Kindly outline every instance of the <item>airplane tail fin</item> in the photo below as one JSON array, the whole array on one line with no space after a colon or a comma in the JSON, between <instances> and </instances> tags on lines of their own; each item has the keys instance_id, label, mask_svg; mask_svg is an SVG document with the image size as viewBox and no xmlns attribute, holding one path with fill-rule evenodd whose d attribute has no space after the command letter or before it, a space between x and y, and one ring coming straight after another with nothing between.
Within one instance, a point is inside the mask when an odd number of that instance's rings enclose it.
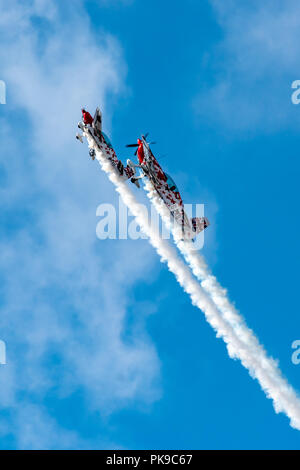
<instances>
[{"instance_id":1,"label":"airplane tail fin","mask_svg":"<svg viewBox=\"0 0 300 470\"><path fill-rule=\"evenodd\" d=\"M99 135L101 134L102 128L102 114L99 108L100 107L97 107L94 117L93 126L96 131L98 131Z\"/></svg>"},{"instance_id":2,"label":"airplane tail fin","mask_svg":"<svg viewBox=\"0 0 300 470\"><path fill-rule=\"evenodd\" d=\"M196 234L196 235L205 229L210 225L210 223L206 217L195 217L191 219L191 223L194 231Z\"/></svg>"}]
</instances>

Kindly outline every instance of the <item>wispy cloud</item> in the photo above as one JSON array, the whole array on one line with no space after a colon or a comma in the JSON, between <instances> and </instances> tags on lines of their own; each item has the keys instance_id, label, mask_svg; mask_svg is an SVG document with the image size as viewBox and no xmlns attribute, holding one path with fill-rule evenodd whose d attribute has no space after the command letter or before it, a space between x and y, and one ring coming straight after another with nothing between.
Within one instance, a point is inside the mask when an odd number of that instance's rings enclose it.
<instances>
[{"instance_id":1,"label":"wispy cloud","mask_svg":"<svg viewBox=\"0 0 300 470\"><path fill-rule=\"evenodd\" d=\"M120 47L115 39L103 32L96 37L92 32L82 1L62 6L56 1L15 2L0 1L1 35L6 38L0 50L2 69L10 92L1 133L3 185L1 203L6 222L1 234L1 289L3 297L0 325L1 338L7 341L8 364L0 368L0 405L9 412L9 419L2 422L1 435L13 433L17 448L94 447L109 446L107 439L87 442L76 432L65 431L59 415L49 416L45 402L47 395L51 392L56 402L80 389L91 412L96 409L102 416L130 403L150 403L159 397L159 359L144 328L124 339L124 326L127 308L131 305L130 290L135 279L145 277L151 268L151 251L146 244L135 245L133 263L130 243L116 248L119 258L112 257L95 238L95 211L100 199L114 197L109 183L84 155L84 149L75 142L74 135L81 105L106 105L108 95L121 93L124 89L126 70ZM122 269L121 258L126 264L126 271ZM137 312L138 322L144 313Z\"/></svg>"},{"instance_id":2,"label":"wispy cloud","mask_svg":"<svg viewBox=\"0 0 300 470\"><path fill-rule=\"evenodd\" d=\"M291 104L291 82L298 77L298 45L300 33L300 7L298 1L290 0L286 2L272 1L261 2L257 1L249 2L211 0L222 34L222 38L215 48L210 54L205 66L210 70L211 82L204 84L201 92L196 101L196 108L199 115L204 117L214 124L221 124L225 131L231 130L272 131L287 125L299 124L299 120Z\"/></svg>"}]
</instances>

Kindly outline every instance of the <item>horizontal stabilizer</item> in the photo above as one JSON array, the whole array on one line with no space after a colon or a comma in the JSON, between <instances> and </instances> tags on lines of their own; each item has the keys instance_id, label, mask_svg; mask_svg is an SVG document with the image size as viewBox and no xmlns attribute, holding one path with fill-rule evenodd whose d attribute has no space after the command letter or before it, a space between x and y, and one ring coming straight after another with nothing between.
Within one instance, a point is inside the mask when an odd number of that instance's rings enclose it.
<instances>
[{"instance_id":1,"label":"horizontal stabilizer","mask_svg":"<svg viewBox=\"0 0 300 470\"><path fill-rule=\"evenodd\" d=\"M77 133L76 135L76 139L80 141L82 144L83 142L83 136L81 134Z\"/></svg>"},{"instance_id":2,"label":"horizontal stabilizer","mask_svg":"<svg viewBox=\"0 0 300 470\"><path fill-rule=\"evenodd\" d=\"M93 124L94 129L97 131L100 136L102 129L102 115L100 109L97 107L94 117Z\"/></svg>"},{"instance_id":3,"label":"horizontal stabilizer","mask_svg":"<svg viewBox=\"0 0 300 470\"><path fill-rule=\"evenodd\" d=\"M204 230L206 228L210 225L210 223L206 217L195 217L191 219L191 223L193 228L193 231L197 234Z\"/></svg>"}]
</instances>

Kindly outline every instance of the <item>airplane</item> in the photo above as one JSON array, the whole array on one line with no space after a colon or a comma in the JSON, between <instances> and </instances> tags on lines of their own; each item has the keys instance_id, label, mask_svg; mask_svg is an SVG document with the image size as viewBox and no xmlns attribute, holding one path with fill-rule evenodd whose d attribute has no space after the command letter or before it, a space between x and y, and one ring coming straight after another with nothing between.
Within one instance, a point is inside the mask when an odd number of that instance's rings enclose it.
<instances>
[{"instance_id":1,"label":"airplane","mask_svg":"<svg viewBox=\"0 0 300 470\"><path fill-rule=\"evenodd\" d=\"M125 167L122 162L122 161L118 159L109 139L106 134L102 130L102 115L100 110L97 106L97 108L93 119L90 115L90 122L91 123L87 124L82 121L78 123L79 130L80 128L83 134L77 133L76 135L76 139L83 143L83 137L90 136L94 141L99 149L110 162L116 169L119 175L122 179L126 180L130 179L139 189L140 187L139 182L137 178L134 178L136 172L135 168L132 164ZM94 160L96 155L94 148L89 150L90 157Z\"/></svg>"},{"instance_id":2,"label":"airplane","mask_svg":"<svg viewBox=\"0 0 300 470\"><path fill-rule=\"evenodd\" d=\"M137 140L137 144L131 144L126 147L137 147L136 153L140 164L135 164L128 158L126 168L123 164L117 157L115 152L107 136L102 130L102 115L100 109L97 108L93 119L90 115L89 123L79 122L78 126L81 130L83 134L76 134L76 138L83 143L83 137L90 136L93 140L98 148L105 156L115 168L122 179L129 180L140 189L139 179L147 177L152 186L169 211L174 221L182 229L182 239L192 240L202 231L210 225L209 220L205 217L194 217L189 219L185 212L183 202L179 191L174 181L168 174L164 172L154 156L146 139L148 134L142 136ZM89 153L92 159L95 159L96 153L94 149L90 149ZM135 170L139 168L142 172L138 177Z\"/></svg>"},{"instance_id":3,"label":"airplane","mask_svg":"<svg viewBox=\"0 0 300 470\"><path fill-rule=\"evenodd\" d=\"M206 217L194 217L189 219L185 212L183 202L179 191L173 179L168 174L164 172L150 149L150 144L146 141L148 134L140 136L142 137L137 140L137 144L130 144L126 147L137 147L136 153L139 161L138 165L133 164L129 159L127 162L130 167L139 168L142 170L142 175L133 177L133 181L146 177L150 182L152 186L169 211L176 224L181 228L182 239L193 240L202 231L207 228L210 224Z\"/></svg>"}]
</instances>

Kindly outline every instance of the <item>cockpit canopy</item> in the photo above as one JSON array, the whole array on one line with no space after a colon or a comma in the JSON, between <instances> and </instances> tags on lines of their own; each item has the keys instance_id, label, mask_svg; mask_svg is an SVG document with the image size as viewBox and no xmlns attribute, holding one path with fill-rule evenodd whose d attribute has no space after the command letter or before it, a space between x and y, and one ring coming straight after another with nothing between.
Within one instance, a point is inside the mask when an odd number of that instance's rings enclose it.
<instances>
[{"instance_id":1,"label":"cockpit canopy","mask_svg":"<svg viewBox=\"0 0 300 470\"><path fill-rule=\"evenodd\" d=\"M112 148L112 145L107 135L102 131L102 135L105 141L105 142L109 148Z\"/></svg>"},{"instance_id":2,"label":"cockpit canopy","mask_svg":"<svg viewBox=\"0 0 300 470\"><path fill-rule=\"evenodd\" d=\"M173 179L169 175L165 173L165 175L167 179L167 183L171 191L175 192L179 192L179 191Z\"/></svg>"}]
</instances>

